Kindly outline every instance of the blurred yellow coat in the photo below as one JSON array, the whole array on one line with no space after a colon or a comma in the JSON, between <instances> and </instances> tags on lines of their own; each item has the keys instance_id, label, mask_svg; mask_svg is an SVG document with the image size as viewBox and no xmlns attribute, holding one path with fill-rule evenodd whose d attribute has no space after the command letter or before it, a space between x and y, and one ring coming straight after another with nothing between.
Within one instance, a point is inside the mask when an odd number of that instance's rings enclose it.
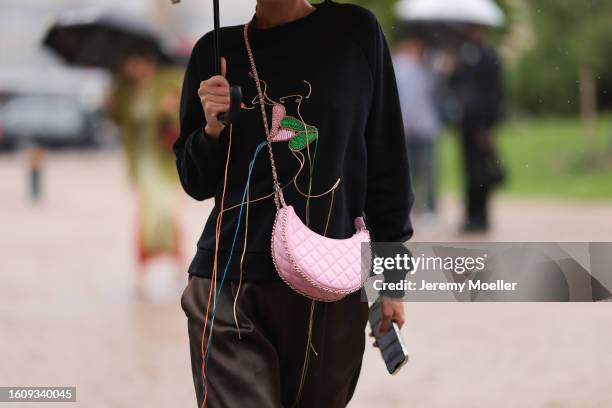
<instances>
[{"instance_id":1,"label":"blurred yellow coat","mask_svg":"<svg viewBox=\"0 0 612 408\"><path fill-rule=\"evenodd\" d=\"M160 69L149 87L140 90L125 80L117 80L114 87L108 112L109 117L120 127L130 180L138 192L139 198L139 235L141 258L160 252L178 251L177 221L178 189L179 185L172 145L179 133L179 106L182 71L173 69Z\"/></svg>"}]
</instances>

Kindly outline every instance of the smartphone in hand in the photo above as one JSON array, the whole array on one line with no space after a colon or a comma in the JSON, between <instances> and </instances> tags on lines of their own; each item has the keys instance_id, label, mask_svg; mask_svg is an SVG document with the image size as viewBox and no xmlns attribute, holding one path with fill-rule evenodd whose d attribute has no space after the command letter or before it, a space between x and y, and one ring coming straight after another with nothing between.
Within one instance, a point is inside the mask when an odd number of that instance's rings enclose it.
<instances>
[{"instance_id":1,"label":"smartphone in hand","mask_svg":"<svg viewBox=\"0 0 612 408\"><path fill-rule=\"evenodd\" d=\"M400 330L396 322L392 321L388 331L381 337L379 331L382 320L382 314L381 310L380 299L378 299L370 306L369 313L369 321L371 329L386 365L388 372L393 375L397 373L402 366L406 364L409 358L407 350L401 336Z\"/></svg>"}]
</instances>

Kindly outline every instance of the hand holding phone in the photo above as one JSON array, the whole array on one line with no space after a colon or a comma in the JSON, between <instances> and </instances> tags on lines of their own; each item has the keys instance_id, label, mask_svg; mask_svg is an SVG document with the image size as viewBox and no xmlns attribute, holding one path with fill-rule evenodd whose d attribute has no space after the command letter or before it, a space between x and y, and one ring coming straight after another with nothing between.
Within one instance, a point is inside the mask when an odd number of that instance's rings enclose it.
<instances>
[{"instance_id":1,"label":"hand holding phone","mask_svg":"<svg viewBox=\"0 0 612 408\"><path fill-rule=\"evenodd\" d=\"M407 350L401 337L400 329L396 322L392 321L389 330L383 335L380 334L380 328L382 321L382 316L380 299L377 299L370 308L369 313L369 321L372 332L376 340L376 343L381 352L383 358L390 374L396 374L403 365L407 362L409 357Z\"/></svg>"}]
</instances>

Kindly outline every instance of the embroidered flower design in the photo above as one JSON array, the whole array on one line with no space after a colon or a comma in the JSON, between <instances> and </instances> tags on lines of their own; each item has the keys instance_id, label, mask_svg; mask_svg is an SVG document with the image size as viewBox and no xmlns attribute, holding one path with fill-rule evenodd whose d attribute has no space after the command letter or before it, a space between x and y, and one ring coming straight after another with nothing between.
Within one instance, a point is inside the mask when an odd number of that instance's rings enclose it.
<instances>
[{"instance_id":1,"label":"embroidered flower design","mask_svg":"<svg viewBox=\"0 0 612 408\"><path fill-rule=\"evenodd\" d=\"M280 142L289 141L288 145L291 150L296 151L300 151L318 138L318 130L315 126L309 125L294 117L286 115L286 111L284 106L280 104L274 104L272 112L272 128L270 134L271 142Z\"/></svg>"}]
</instances>

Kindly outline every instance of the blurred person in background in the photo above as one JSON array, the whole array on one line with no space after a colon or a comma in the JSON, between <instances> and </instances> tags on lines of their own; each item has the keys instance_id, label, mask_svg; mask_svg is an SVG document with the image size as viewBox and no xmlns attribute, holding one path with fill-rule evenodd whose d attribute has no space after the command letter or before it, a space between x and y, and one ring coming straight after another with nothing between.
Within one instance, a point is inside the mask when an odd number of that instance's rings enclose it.
<instances>
[{"instance_id":1,"label":"blurred person in background","mask_svg":"<svg viewBox=\"0 0 612 408\"><path fill-rule=\"evenodd\" d=\"M43 147L35 145L27 149L28 162L29 176L30 198L32 202L38 202L42 197L43 191L43 170L46 151Z\"/></svg>"},{"instance_id":2,"label":"blurred person in background","mask_svg":"<svg viewBox=\"0 0 612 408\"><path fill-rule=\"evenodd\" d=\"M412 179L415 193L415 202L414 211L416 215L421 214L427 218L432 219L436 210L436 176L437 172L436 153L436 145L441 125L436 104L437 76L426 57L426 43L424 37L415 30L406 30L397 44L393 59L402 112Z\"/></svg>"},{"instance_id":3,"label":"blurred person in background","mask_svg":"<svg viewBox=\"0 0 612 408\"><path fill-rule=\"evenodd\" d=\"M128 47L119 59L108 111L109 116L120 128L130 182L136 192L138 201L136 227L136 244L137 254L136 281L138 293L143 290L146 262L155 256L169 253L177 263L177 272L182 270L182 258L180 249L178 213L180 200L178 177L176 171L172 145L178 136L179 122L178 114L182 73L177 69L160 67L155 53L146 48Z\"/></svg>"},{"instance_id":4,"label":"blurred person in background","mask_svg":"<svg viewBox=\"0 0 612 408\"><path fill-rule=\"evenodd\" d=\"M504 181L504 173L496 152L494 140L494 130L502 115L503 99L502 68L501 62L494 48L483 40L481 26L471 25L463 29L460 43L457 49L455 69L450 79L450 85L461 109L461 116L458 124L459 128L463 155L465 176L466 218L462 227L462 233L477 233L486 232L489 227L488 203L493 188Z\"/></svg>"}]
</instances>

